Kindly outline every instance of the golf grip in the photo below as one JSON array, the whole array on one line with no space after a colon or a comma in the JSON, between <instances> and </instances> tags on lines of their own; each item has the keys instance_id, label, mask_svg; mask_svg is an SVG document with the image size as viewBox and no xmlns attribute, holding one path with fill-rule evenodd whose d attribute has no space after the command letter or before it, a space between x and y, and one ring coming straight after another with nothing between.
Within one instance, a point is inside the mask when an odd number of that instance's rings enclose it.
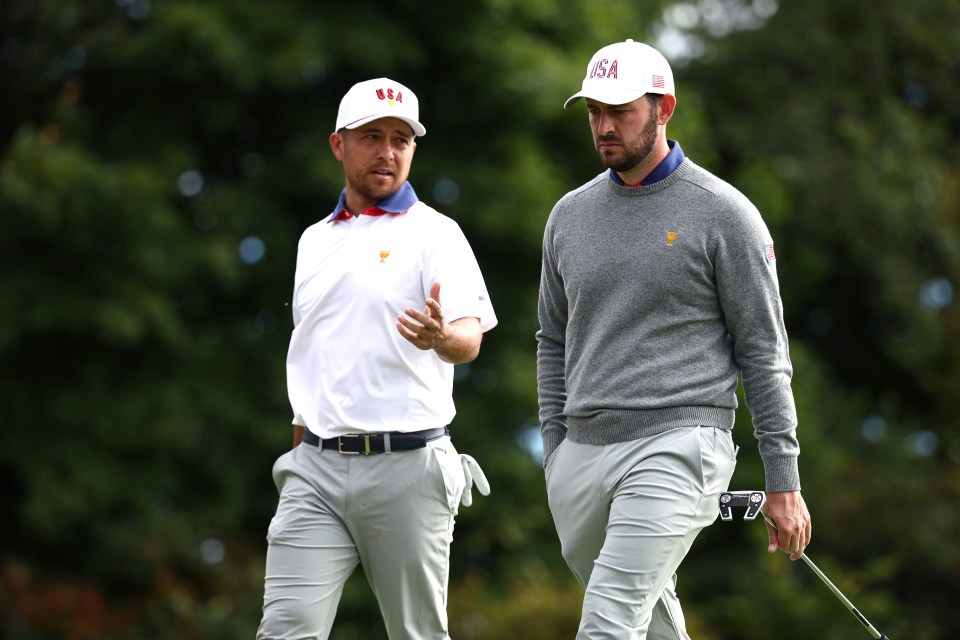
<instances>
[{"instance_id":1,"label":"golf grip","mask_svg":"<svg viewBox=\"0 0 960 640\"><path fill-rule=\"evenodd\" d=\"M890 640L885 634L881 634L857 609L812 561L806 555L802 553L801 558L827 586L831 591L861 623L876 640ZM764 521L775 530L777 530L776 525L763 513Z\"/></svg>"}]
</instances>

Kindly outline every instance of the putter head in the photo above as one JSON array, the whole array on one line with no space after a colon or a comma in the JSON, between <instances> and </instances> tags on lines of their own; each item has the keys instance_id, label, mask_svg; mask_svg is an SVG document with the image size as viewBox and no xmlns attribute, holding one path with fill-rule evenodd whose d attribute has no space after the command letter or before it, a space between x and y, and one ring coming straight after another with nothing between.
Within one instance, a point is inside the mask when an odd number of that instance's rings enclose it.
<instances>
[{"instance_id":1,"label":"putter head","mask_svg":"<svg viewBox=\"0 0 960 640\"><path fill-rule=\"evenodd\" d=\"M766 497L763 491L729 491L720 494L719 501L720 516L722 520L732 520L732 507L747 507L744 516L744 520L753 520L760 512L765 502Z\"/></svg>"}]
</instances>

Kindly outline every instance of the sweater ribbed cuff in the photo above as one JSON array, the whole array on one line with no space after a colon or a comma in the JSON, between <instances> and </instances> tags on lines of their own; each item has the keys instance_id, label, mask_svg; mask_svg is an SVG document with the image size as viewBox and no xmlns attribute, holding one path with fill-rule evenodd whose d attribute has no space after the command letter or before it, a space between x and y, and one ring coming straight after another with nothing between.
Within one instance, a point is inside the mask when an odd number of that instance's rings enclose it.
<instances>
[{"instance_id":1,"label":"sweater ribbed cuff","mask_svg":"<svg viewBox=\"0 0 960 640\"><path fill-rule=\"evenodd\" d=\"M788 457L786 458L773 458L764 460L766 492L800 491L800 480L798 466L798 461L796 457Z\"/></svg>"},{"instance_id":2,"label":"sweater ribbed cuff","mask_svg":"<svg viewBox=\"0 0 960 640\"><path fill-rule=\"evenodd\" d=\"M566 432L556 427L541 430L543 445L543 466L546 467L546 463L550 456L565 439Z\"/></svg>"}]
</instances>

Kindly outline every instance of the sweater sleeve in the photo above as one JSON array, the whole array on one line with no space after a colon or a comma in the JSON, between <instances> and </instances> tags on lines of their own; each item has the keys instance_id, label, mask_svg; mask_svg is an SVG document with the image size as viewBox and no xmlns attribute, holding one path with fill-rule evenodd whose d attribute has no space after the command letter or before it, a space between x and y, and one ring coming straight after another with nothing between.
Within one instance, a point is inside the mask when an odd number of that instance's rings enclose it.
<instances>
[{"instance_id":1,"label":"sweater sleeve","mask_svg":"<svg viewBox=\"0 0 960 640\"><path fill-rule=\"evenodd\" d=\"M758 211L744 197L739 196L718 207L715 264L717 289L729 333L734 343L734 356L741 373L744 392L764 466L767 491L800 490L798 465L799 445L796 437L797 417L791 384L792 370L777 276L772 238Z\"/></svg>"},{"instance_id":2,"label":"sweater sleeve","mask_svg":"<svg viewBox=\"0 0 960 640\"><path fill-rule=\"evenodd\" d=\"M562 278L559 271L554 250L555 209L548 220L544 235L541 279L538 303L538 313L540 328L536 335L537 343L537 377L539 401L539 415L544 454L543 459L544 466L551 455L565 438L567 429L564 411L566 399L565 366L565 350L567 318L567 304Z\"/></svg>"}]
</instances>

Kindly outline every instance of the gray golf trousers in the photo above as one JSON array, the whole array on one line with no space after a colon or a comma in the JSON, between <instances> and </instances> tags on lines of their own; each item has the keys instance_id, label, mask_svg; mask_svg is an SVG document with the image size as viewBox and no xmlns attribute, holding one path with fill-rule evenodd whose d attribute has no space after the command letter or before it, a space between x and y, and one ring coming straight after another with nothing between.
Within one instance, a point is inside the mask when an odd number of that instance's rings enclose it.
<instances>
[{"instance_id":1,"label":"gray golf trousers","mask_svg":"<svg viewBox=\"0 0 960 640\"><path fill-rule=\"evenodd\" d=\"M736 450L729 430L697 426L677 429L631 441L605 445L590 445L564 440L547 462L546 474L548 498L565 561L585 589L582 614L577 640L689 640L675 587L676 571L699 532L718 517L718 495L727 489L735 467Z\"/></svg>"},{"instance_id":2,"label":"gray golf trousers","mask_svg":"<svg viewBox=\"0 0 960 640\"><path fill-rule=\"evenodd\" d=\"M449 640L446 608L449 570L449 554L455 519L465 482L459 456L448 435L428 442L426 448L385 454L352 456L302 443L277 459L272 473L280 495L277 511L269 526L263 613L256 640L326 640L330 634L345 581L360 563L379 604L390 640Z\"/></svg>"}]
</instances>

